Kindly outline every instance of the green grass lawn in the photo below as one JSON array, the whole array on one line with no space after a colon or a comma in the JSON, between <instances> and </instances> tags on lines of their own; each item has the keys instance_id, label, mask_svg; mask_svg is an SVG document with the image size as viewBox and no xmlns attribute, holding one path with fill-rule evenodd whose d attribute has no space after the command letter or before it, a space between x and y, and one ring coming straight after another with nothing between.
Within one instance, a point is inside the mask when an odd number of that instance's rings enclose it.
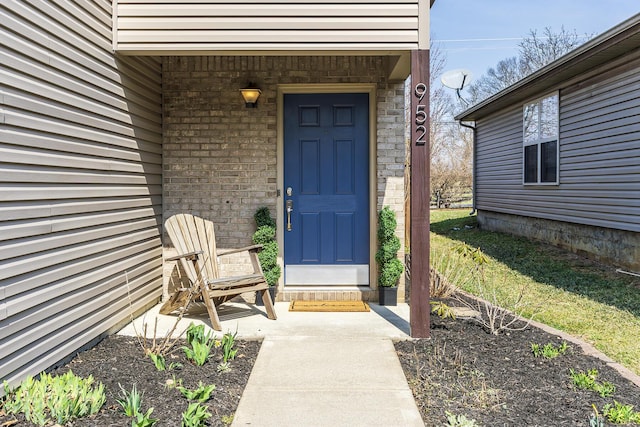
<instances>
[{"instance_id":1,"label":"green grass lawn","mask_svg":"<svg viewBox=\"0 0 640 427\"><path fill-rule=\"evenodd\" d=\"M518 237L478 229L475 216L468 216L469 210L431 210L431 243L432 257L461 257L450 249L461 243L480 248L490 259L485 269L487 288L495 289L498 302L507 307L512 299L523 289L527 305L521 314L528 316L535 314L534 319L588 341L601 351L640 375L640 279L615 272L615 267L601 265L552 246L529 241ZM456 284L470 292L474 293L474 285L470 282ZM474 266L470 260L461 259L462 266L470 271Z\"/></svg>"}]
</instances>

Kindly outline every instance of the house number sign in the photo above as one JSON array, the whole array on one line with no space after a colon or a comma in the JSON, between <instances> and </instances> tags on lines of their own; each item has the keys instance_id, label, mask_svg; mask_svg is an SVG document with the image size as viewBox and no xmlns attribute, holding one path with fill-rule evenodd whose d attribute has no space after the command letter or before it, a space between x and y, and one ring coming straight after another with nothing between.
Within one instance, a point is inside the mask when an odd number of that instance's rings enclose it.
<instances>
[{"instance_id":1,"label":"house number sign","mask_svg":"<svg viewBox=\"0 0 640 427\"><path fill-rule=\"evenodd\" d=\"M417 104L415 114L416 129L415 145L420 146L425 145L427 131L426 124L427 120L426 105L422 103L427 93L427 86L423 83L416 83L414 90L414 95L417 99Z\"/></svg>"}]
</instances>

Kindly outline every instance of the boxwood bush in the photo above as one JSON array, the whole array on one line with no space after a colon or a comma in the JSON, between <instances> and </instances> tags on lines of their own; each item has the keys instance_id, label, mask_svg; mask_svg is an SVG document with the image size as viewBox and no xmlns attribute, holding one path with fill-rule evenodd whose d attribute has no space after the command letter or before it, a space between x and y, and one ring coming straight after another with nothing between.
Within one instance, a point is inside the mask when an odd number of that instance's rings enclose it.
<instances>
[{"instance_id":1,"label":"boxwood bush","mask_svg":"<svg viewBox=\"0 0 640 427\"><path fill-rule=\"evenodd\" d=\"M401 246L400 240L395 233L397 223L395 214L389 206L385 206L379 213L378 218L378 229L377 233L379 248L376 254L375 258L379 268L378 285L384 287L392 287L397 285L404 268L403 263L397 257L397 253Z\"/></svg>"},{"instance_id":2,"label":"boxwood bush","mask_svg":"<svg viewBox=\"0 0 640 427\"><path fill-rule=\"evenodd\" d=\"M281 269L277 262L277 258L279 250L276 240L276 222L271 216L269 209L266 207L261 207L256 212L254 216L257 227L252 239L254 243L263 245L263 249L258 253L258 258L266 280L269 286L276 286L281 274Z\"/></svg>"}]
</instances>

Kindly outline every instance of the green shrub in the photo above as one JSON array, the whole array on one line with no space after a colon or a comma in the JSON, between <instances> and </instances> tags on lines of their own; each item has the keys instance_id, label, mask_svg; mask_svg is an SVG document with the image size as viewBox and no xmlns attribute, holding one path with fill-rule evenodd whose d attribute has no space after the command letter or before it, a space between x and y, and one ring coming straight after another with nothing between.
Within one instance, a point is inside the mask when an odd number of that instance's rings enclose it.
<instances>
[{"instance_id":1,"label":"green shrub","mask_svg":"<svg viewBox=\"0 0 640 427\"><path fill-rule=\"evenodd\" d=\"M281 268L278 264L275 267L267 271L263 271L266 280L269 286L275 286L277 283L281 275Z\"/></svg>"},{"instance_id":2,"label":"green shrub","mask_svg":"<svg viewBox=\"0 0 640 427\"><path fill-rule=\"evenodd\" d=\"M274 242L276 233L276 227L272 226L265 225L258 228L257 231L253 235L252 239L255 244L261 244L263 245L272 242Z\"/></svg>"},{"instance_id":3,"label":"green shrub","mask_svg":"<svg viewBox=\"0 0 640 427\"><path fill-rule=\"evenodd\" d=\"M391 287L396 286L401 275L404 267L402 262L398 259L394 258L382 267L379 280L379 285L385 287Z\"/></svg>"},{"instance_id":4,"label":"green shrub","mask_svg":"<svg viewBox=\"0 0 640 427\"><path fill-rule=\"evenodd\" d=\"M401 246L400 242L397 236L394 235L392 239L380 244L380 248L376 254L376 261L380 264L384 265L390 262L394 259L397 259L397 253Z\"/></svg>"},{"instance_id":5,"label":"green shrub","mask_svg":"<svg viewBox=\"0 0 640 427\"><path fill-rule=\"evenodd\" d=\"M379 267L379 277L378 284L383 287L391 287L396 286L404 268L403 263L397 257L397 253L400 249L401 245L399 238L395 234L397 223L394 212L387 205L379 212L378 219L378 229L377 233L379 248L375 257Z\"/></svg>"},{"instance_id":6,"label":"green shrub","mask_svg":"<svg viewBox=\"0 0 640 427\"><path fill-rule=\"evenodd\" d=\"M268 271L273 269L277 266L278 246L275 241L271 241L263 244L263 248L258 254L258 258L263 271Z\"/></svg>"},{"instance_id":7,"label":"green shrub","mask_svg":"<svg viewBox=\"0 0 640 427\"><path fill-rule=\"evenodd\" d=\"M377 231L378 240L381 242L385 242L391 240L395 235L395 231L397 224L395 213L389 206L385 206L379 213L378 217L379 227Z\"/></svg>"},{"instance_id":8,"label":"green shrub","mask_svg":"<svg viewBox=\"0 0 640 427\"><path fill-rule=\"evenodd\" d=\"M254 219L258 228L264 226L268 226L276 228L276 222L271 216L269 209L266 207L262 207L258 209L254 215Z\"/></svg>"},{"instance_id":9,"label":"green shrub","mask_svg":"<svg viewBox=\"0 0 640 427\"><path fill-rule=\"evenodd\" d=\"M279 249L276 240L276 223L271 216L267 207L261 207L255 213L254 218L258 227L256 231L253 235L252 239L255 244L260 244L264 247L258 254L258 258L266 280L269 286L276 286L281 275L281 267L278 265L277 260Z\"/></svg>"}]
</instances>

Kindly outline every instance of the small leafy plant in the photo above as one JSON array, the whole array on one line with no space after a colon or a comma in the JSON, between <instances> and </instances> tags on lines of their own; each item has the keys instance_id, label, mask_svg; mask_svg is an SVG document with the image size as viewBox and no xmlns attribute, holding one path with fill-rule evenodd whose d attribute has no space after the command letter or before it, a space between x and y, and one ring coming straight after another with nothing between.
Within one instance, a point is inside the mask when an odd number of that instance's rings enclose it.
<instances>
[{"instance_id":1,"label":"small leafy plant","mask_svg":"<svg viewBox=\"0 0 640 427\"><path fill-rule=\"evenodd\" d=\"M25 379L16 390L11 390L6 381L4 385L6 396L3 408L8 414L23 413L26 419L34 424L42 426L48 424L52 421L62 425L75 418L79 418L97 413L106 400L103 384L99 383L95 387L92 375L86 378L79 377L69 371L61 376L53 376L43 372L37 380L32 377Z\"/></svg>"},{"instance_id":2,"label":"small leafy plant","mask_svg":"<svg viewBox=\"0 0 640 427\"><path fill-rule=\"evenodd\" d=\"M158 420L158 419L151 418L151 413L153 412L153 408L149 408L146 413L142 414L143 413L137 413L131 424L132 427L149 427L154 425Z\"/></svg>"},{"instance_id":3,"label":"small leafy plant","mask_svg":"<svg viewBox=\"0 0 640 427\"><path fill-rule=\"evenodd\" d=\"M633 405L625 405L618 402L614 400L614 405L606 404L603 408L603 414L611 423L618 424L628 424L632 423L636 424L640 424L640 412L634 411Z\"/></svg>"},{"instance_id":4,"label":"small leafy plant","mask_svg":"<svg viewBox=\"0 0 640 427\"><path fill-rule=\"evenodd\" d=\"M589 427L604 427L604 418L600 416L600 415L597 408L594 404L592 404L593 412L590 416L589 421Z\"/></svg>"},{"instance_id":5,"label":"small leafy plant","mask_svg":"<svg viewBox=\"0 0 640 427\"><path fill-rule=\"evenodd\" d=\"M192 323L187 330L187 341L190 346L183 346L182 348L187 359L198 366L202 366L207 362L211 355L210 353L216 339L212 338L210 330L205 336L204 329L204 325L195 325Z\"/></svg>"},{"instance_id":6,"label":"small leafy plant","mask_svg":"<svg viewBox=\"0 0 640 427\"><path fill-rule=\"evenodd\" d=\"M166 369L166 364L164 356L161 354L152 353L148 353L155 366L158 371L165 371Z\"/></svg>"},{"instance_id":7,"label":"small leafy plant","mask_svg":"<svg viewBox=\"0 0 640 427\"><path fill-rule=\"evenodd\" d=\"M138 392L137 389L136 384L133 385L131 393L127 391L119 384L121 391L122 399L117 399L117 401L121 406L126 416L133 418L131 422L132 427L148 427L153 425L159 420L150 418L154 408L149 408L146 413L142 413L141 410L142 400L143 394Z\"/></svg>"},{"instance_id":8,"label":"small leafy plant","mask_svg":"<svg viewBox=\"0 0 640 427\"><path fill-rule=\"evenodd\" d=\"M236 342L235 339L237 335L237 330L233 335L229 332L225 333L222 338L221 344L223 352L223 362L227 363L235 358L238 350L234 348Z\"/></svg>"},{"instance_id":9,"label":"small leafy plant","mask_svg":"<svg viewBox=\"0 0 640 427\"><path fill-rule=\"evenodd\" d=\"M200 381L197 388L193 390L190 390L184 387L180 386L175 387L182 393L182 395L191 401L195 401L203 403L210 399L211 393L215 390L216 386L212 384L210 385L205 385Z\"/></svg>"},{"instance_id":10,"label":"small leafy plant","mask_svg":"<svg viewBox=\"0 0 640 427\"><path fill-rule=\"evenodd\" d=\"M117 399L117 401L121 406L125 414L130 417L134 417L140 411L142 400L142 394L137 391L136 383L133 385L131 393L127 391L119 384L121 391L122 399Z\"/></svg>"},{"instance_id":11,"label":"small leafy plant","mask_svg":"<svg viewBox=\"0 0 640 427\"><path fill-rule=\"evenodd\" d=\"M445 303L441 301L430 301L431 309L431 313L433 313L444 319L449 318L455 320L456 318L455 314L452 308Z\"/></svg>"},{"instance_id":12,"label":"small leafy plant","mask_svg":"<svg viewBox=\"0 0 640 427\"><path fill-rule=\"evenodd\" d=\"M200 427L205 426L206 420L210 418L211 414L208 412L207 407L197 402L190 403L186 411L182 415L181 427Z\"/></svg>"},{"instance_id":13,"label":"small leafy plant","mask_svg":"<svg viewBox=\"0 0 640 427\"><path fill-rule=\"evenodd\" d=\"M610 397L615 391L615 385L609 382L597 382L598 371L595 369L591 369L585 373L586 372L576 372L572 369L570 369L570 374L574 386L580 389L591 390L597 392L602 397Z\"/></svg>"},{"instance_id":14,"label":"small leafy plant","mask_svg":"<svg viewBox=\"0 0 640 427\"><path fill-rule=\"evenodd\" d=\"M569 347L564 340L560 345L557 346L552 343L548 343L543 346L539 344L535 343L531 343L531 349L534 357L542 357L548 359L552 359L565 354Z\"/></svg>"},{"instance_id":15,"label":"small leafy plant","mask_svg":"<svg viewBox=\"0 0 640 427\"><path fill-rule=\"evenodd\" d=\"M447 426L452 427L479 427L476 421L472 419L467 418L465 415L461 414L456 415L447 411L445 413L447 417Z\"/></svg>"}]
</instances>

